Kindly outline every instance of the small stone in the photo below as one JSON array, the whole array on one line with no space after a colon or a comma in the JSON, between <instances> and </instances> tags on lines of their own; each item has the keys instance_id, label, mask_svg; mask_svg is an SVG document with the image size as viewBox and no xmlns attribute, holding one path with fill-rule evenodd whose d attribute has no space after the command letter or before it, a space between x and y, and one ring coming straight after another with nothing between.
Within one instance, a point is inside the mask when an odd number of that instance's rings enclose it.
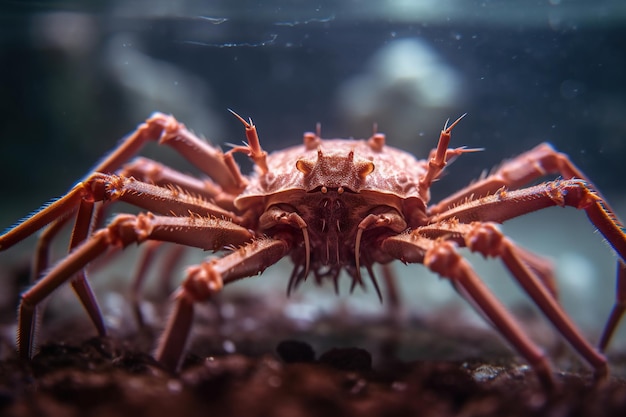
<instances>
[{"instance_id":1,"label":"small stone","mask_svg":"<svg viewBox=\"0 0 626 417\"><path fill-rule=\"evenodd\" d=\"M349 371L358 371L362 372L371 370L372 364L371 354L366 350L358 348L335 348L326 352L319 358L319 362L340 370Z\"/></svg>"},{"instance_id":2,"label":"small stone","mask_svg":"<svg viewBox=\"0 0 626 417\"><path fill-rule=\"evenodd\" d=\"M315 353L312 347L308 344L304 342L293 340L287 340L279 343L276 349L278 356L286 363L311 363L315 361Z\"/></svg>"}]
</instances>

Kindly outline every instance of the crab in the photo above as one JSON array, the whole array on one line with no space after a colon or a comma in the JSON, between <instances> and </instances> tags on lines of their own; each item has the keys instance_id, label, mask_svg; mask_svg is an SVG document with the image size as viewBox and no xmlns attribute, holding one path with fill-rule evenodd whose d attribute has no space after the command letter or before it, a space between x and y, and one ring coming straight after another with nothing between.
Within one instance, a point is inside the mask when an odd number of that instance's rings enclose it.
<instances>
[{"instance_id":1,"label":"crab","mask_svg":"<svg viewBox=\"0 0 626 417\"><path fill-rule=\"evenodd\" d=\"M430 204L430 187L451 160L479 149L449 148L451 132L463 117L442 129L436 146L424 160L386 144L385 136L375 131L369 139L321 139L320 129L304 134L303 144L269 154L261 148L255 124L231 111L244 124L247 142L224 152L197 137L172 116L156 112L132 133L88 175L63 196L0 236L0 250L5 250L43 227L34 259L35 284L20 296L17 349L21 357L28 360L33 354L38 305L59 286L69 281L101 336L106 333L101 313L84 271L89 263L104 254L143 242L165 242L227 253L188 268L181 285L174 294L172 311L156 349L156 360L174 372L179 366L190 331L195 305L210 299L229 283L258 274L288 255L295 264L288 283L288 293L312 274L317 282L337 282L342 272L352 280L352 286L363 285L363 267L381 297L372 265L396 261L421 264L450 281L456 290L482 314L532 367L543 385L554 385L552 366L546 354L530 339L516 319L482 281L458 249L463 247L487 257L499 258L552 324L603 380L609 373L604 353L626 307L626 236L624 228L600 193L567 156L544 143L502 164L499 168L438 203ZM618 296L597 349L592 346L559 304L553 271L545 259L523 248L501 232L498 223L551 206L571 206L584 211L618 255ZM172 147L206 175L201 178L187 175L152 160L135 156L148 140ZM69 254L48 269L48 249L63 225L74 220ZM116 201L124 201L145 210L137 214L118 214L106 225L93 231L105 207ZM244 152L254 164L254 173L243 176L233 156ZM527 184L549 175L560 177L524 188Z\"/></svg>"}]
</instances>

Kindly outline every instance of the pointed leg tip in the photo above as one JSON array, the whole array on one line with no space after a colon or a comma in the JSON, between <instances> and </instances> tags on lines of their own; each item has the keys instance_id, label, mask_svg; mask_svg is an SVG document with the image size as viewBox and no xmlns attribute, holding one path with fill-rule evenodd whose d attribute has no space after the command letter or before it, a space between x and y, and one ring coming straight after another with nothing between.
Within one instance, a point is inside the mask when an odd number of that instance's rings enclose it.
<instances>
[{"instance_id":1,"label":"pointed leg tip","mask_svg":"<svg viewBox=\"0 0 626 417\"><path fill-rule=\"evenodd\" d=\"M251 123L249 123L241 116L236 112L233 110L229 108L226 109L232 114L242 123L247 127L251 127Z\"/></svg>"}]
</instances>

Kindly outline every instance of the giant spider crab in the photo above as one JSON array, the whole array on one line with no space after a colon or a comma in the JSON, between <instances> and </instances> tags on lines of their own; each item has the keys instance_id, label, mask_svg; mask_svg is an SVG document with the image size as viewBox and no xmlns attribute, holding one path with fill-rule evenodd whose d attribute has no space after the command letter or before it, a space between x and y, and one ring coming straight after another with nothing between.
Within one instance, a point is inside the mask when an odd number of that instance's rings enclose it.
<instances>
[{"instance_id":1,"label":"giant spider crab","mask_svg":"<svg viewBox=\"0 0 626 417\"><path fill-rule=\"evenodd\" d=\"M346 271L355 285L362 284L361 267L365 267L378 291L371 265L399 260L405 263L420 263L451 281L454 287L467 298L532 366L543 385L553 384L552 369L546 356L524 332L517 321L483 283L456 248L465 247L486 257L500 258L517 281L575 350L592 366L601 379L609 373L603 353L624 311L626 303L626 235L623 227L601 195L568 157L544 143L502 164L500 168L440 202L429 206L430 188L451 159L476 149L448 148L452 129L462 117L442 130L437 145L426 160L419 160L410 154L386 145L384 135L375 132L368 140L321 139L320 133L305 133L303 144L268 154L261 148L254 124L233 113L245 126L247 142L224 153L196 137L172 116L155 113L100 162L93 172L63 196L0 236L0 250L5 250L48 224L40 238L33 265L38 281L22 294L19 309L17 348L22 359L32 357L37 305L68 279L101 335L106 333L98 304L85 277L85 266L108 250L146 241L163 241L215 251L235 247L230 253L189 268L175 297L173 310L156 350L156 359L171 370L177 370L190 329L195 303L205 301L235 280L258 274L288 255L295 265L288 286L288 291L312 273L318 282L328 278L336 283L341 271ZM571 206L582 209L618 254L618 297L597 350L592 347L558 303L553 273L542 258L522 248L501 233L496 224L548 206ZM209 177L199 179L176 171L156 162L141 157L125 165L147 141L157 141L173 148ZM75 219L69 254L49 270L47 253L53 236L71 219ZM147 211L137 215L119 214L103 228L91 230L103 206L119 199ZM247 154L256 167L253 174L243 177L232 155L237 151ZM560 178L522 189L525 184L551 173Z\"/></svg>"}]
</instances>

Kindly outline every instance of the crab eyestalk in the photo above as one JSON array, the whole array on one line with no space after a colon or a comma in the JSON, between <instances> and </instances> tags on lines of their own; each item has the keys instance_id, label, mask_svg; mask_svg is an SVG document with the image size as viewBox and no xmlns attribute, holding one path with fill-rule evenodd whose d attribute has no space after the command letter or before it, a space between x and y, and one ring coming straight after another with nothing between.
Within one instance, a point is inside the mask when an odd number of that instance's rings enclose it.
<instances>
[{"instance_id":1,"label":"crab eyestalk","mask_svg":"<svg viewBox=\"0 0 626 417\"><path fill-rule=\"evenodd\" d=\"M419 189L420 195L425 201L429 201L429 190L432 183L439 175L445 167L447 163L447 154L451 136L451 130L468 114L466 113L457 118L449 127L448 124L449 120L447 120L442 131L441 132L435 153L428 162L427 170L419 180Z\"/></svg>"},{"instance_id":2,"label":"crab eyestalk","mask_svg":"<svg viewBox=\"0 0 626 417\"><path fill-rule=\"evenodd\" d=\"M249 158L261 169L262 174L266 174L269 170L267 164L267 152L262 149L260 143L256 127L250 118L248 122L231 109L228 109L236 118L240 120L245 127L247 142L246 146L237 146L231 149L229 153L236 152L241 152L246 153Z\"/></svg>"}]
</instances>

